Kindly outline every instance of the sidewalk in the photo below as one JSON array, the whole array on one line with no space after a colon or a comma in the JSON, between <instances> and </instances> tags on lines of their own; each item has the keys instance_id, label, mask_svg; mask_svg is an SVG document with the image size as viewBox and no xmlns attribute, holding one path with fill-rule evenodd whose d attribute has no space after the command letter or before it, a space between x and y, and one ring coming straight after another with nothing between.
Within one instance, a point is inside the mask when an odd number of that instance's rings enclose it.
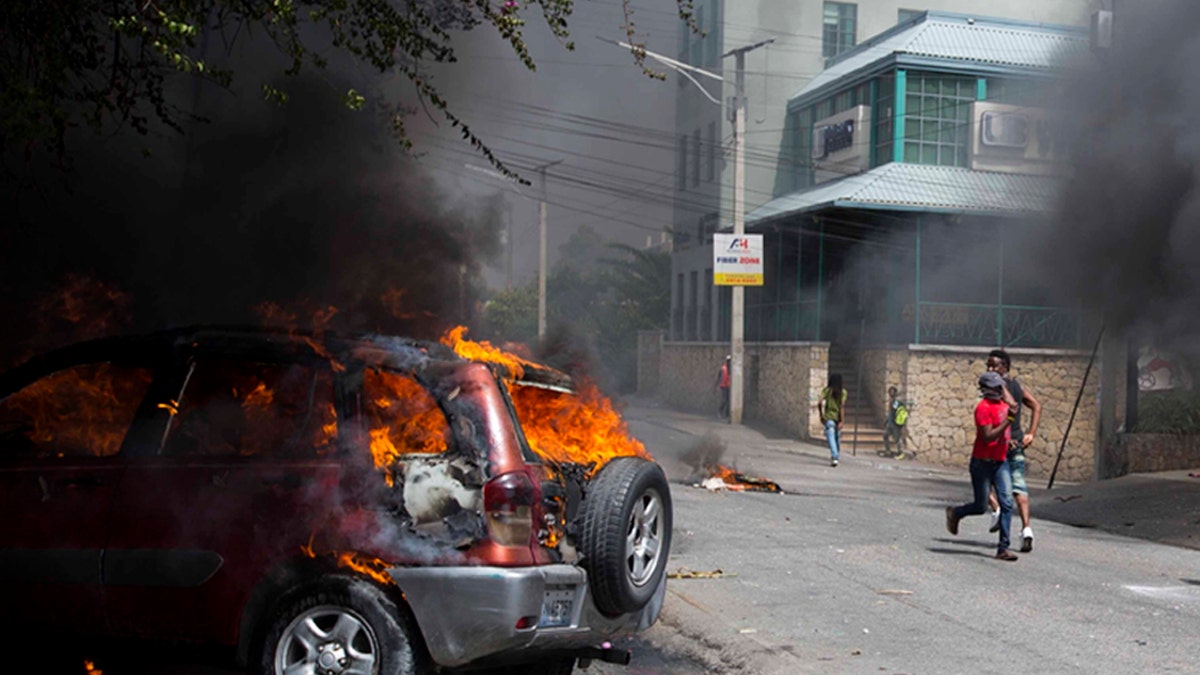
<instances>
[{"instance_id":1,"label":"sidewalk","mask_svg":"<svg viewBox=\"0 0 1200 675\"><path fill-rule=\"evenodd\" d=\"M1119 535L1200 550L1200 466L1194 469L1146 474L1133 474L1115 479L1082 483L1067 483L1057 479L1053 490L1046 490L1046 479L1030 478L1029 483L1034 532L1040 519L1083 528L1093 528ZM773 429L751 425L732 426L717 419L671 409L652 399L632 397L625 400L627 415L697 437L713 432L730 447L753 448L760 452L789 453L827 457L825 444L789 438ZM851 458L849 448L843 448L844 461L874 461L903 463L952 476L958 474L966 481L966 465L960 468L927 465L917 460L890 460L878 457L873 451Z\"/></svg>"}]
</instances>

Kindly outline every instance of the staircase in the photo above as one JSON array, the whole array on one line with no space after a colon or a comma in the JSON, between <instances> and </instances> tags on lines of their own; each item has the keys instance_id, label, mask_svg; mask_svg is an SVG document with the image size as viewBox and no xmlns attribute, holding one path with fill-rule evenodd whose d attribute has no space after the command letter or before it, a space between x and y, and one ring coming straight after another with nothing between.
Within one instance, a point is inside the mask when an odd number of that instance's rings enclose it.
<instances>
[{"instance_id":1,"label":"staircase","mask_svg":"<svg viewBox=\"0 0 1200 675\"><path fill-rule=\"evenodd\" d=\"M847 392L847 405L844 417L841 441L841 454L864 454L873 455L884 451L883 435L884 431L882 416L871 412L862 392L857 391L858 384L857 360L853 352L842 346L834 344L830 346L829 359L829 373L842 373L843 384Z\"/></svg>"}]
</instances>

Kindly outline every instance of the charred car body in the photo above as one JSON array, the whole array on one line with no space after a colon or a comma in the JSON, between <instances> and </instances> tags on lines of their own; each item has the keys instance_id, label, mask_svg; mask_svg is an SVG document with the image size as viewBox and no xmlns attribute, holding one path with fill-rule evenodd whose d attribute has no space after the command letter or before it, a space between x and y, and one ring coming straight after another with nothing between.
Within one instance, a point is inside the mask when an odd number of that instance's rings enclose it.
<instances>
[{"instance_id":1,"label":"charred car body","mask_svg":"<svg viewBox=\"0 0 1200 675\"><path fill-rule=\"evenodd\" d=\"M667 482L656 463L632 456L585 464L546 460L533 449L517 411L524 398L571 397L569 377L547 369L527 368L516 378L491 365L463 359L443 345L393 338L323 339L250 329L191 329L90 342L48 353L0 376L0 496L7 516L0 527L0 579L5 599L36 624L84 634L219 644L236 647L239 660L256 672L405 673L527 665L520 672L568 673L580 659L628 660L628 654L599 645L653 624L661 610L671 532L671 502Z\"/></svg>"}]
</instances>

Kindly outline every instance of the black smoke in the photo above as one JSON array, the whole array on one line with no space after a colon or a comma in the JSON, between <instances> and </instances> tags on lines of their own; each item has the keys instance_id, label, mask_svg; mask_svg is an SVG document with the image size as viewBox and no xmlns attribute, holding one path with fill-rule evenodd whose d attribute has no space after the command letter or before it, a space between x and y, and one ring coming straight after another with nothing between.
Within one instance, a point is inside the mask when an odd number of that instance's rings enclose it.
<instances>
[{"instance_id":1,"label":"black smoke","mask_svg":"<svg viewBox=\"0 0 1200 675\"><path fill-rule=\"evenodd\" d=\"M1066 295L1078 295L1104 310L1106 325L1116 329L1137 329L1161 345L1194 342L1200 331L1200 191L1200 81L1195 74L1200 58L1200 4L1183 0L1160 0L1148 3L1121 3L1114 21L1114 47L1097 52L1093 62L1067 79L1058 105L1077 132L1070 164L1073 173L1064 190L1049 238L1036 244L1041 275Z\"/></svg>"},{"instance_id":2,"label":"black smoke","mask_svg":"<svg viewBox=\"0 0 1200 675\"><path fill-rule=\"evenodd\" d=\"M12 322L4 349L13 355L48 339L36 334L52 297L66 284L81 277L125 293L126 332L203 323L258 323L262 317L253 309L268 301L285 308L306 328L310 312L337 307L331 328L433 337L449 326L470 321L481 284L481 267L499 248L501 205L497 199L466 198L445 192L395 142L384 111L347 109L339 97L350 85L335 72L288 80L289 104L277 107L252 94L204 86L185 93L212 122L188 126L186 136L169 130L147 137L117 131L98 137L82 131L72 134L72 167L65 171L27 162L4 175L4 223L0 231L0 309Z\"/></svg>"}]
</instances>

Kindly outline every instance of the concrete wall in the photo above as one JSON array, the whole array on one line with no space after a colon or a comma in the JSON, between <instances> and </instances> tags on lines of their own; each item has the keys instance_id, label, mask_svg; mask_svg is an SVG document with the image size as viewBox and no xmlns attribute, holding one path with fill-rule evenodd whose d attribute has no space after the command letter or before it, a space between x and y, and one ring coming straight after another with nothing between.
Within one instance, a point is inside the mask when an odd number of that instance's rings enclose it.
<instances>
[{"instance_id":1,"label":"concrete wall","mask_svg":"<svg viewBox=\"0 0 1200 675\"><path fill-rule=\"evenodd\" d=\"M1118 443L1119 450L1124 459L1125 473L1150 472L1188 469L1200 467L1200 436L1187 436L1168 434L1148 434L1135 433L1120 435Z\"/></svg>"},{"instance_id":2,"label":"concrete wall","mask_svg":"<svg viewBox=\"0 0 1200 675\"><path fill-rule=\"evenodd\" d=\"M985 370L986 348L910 346L908 358L906 399L913 401L909 426L910 447L925 461L950 466L965 466L968 462L974 437L973 410L978 400L977 377ZM1087 364L1089 353L1061 350L1011 350L1013 373L1042 404L1043 411L1037 437L1027 452L1027 475L1033 478L1048 478L1056 459ZM1094 369L1086 387L1055 480L1080 481L1093 479L1098 416L1097 393L1099 379ZM1028 428L1030 420L1026 411L1023 424Z\"/></svg>"},{"instance_id":3,"label":"concrete wall","mask_svg":"<svg viewBox=\"0 0 1200 675\"><path fill-rule=\"evenodd\" d=\"M660 330L638 331L637 387L637 394L651 396L657 395L659 390L660 364L665 331Z\"/></svg>"},{"instance_id":4,"label":"concrete wall","mask_svg":"<svg viewBox=\"0 0 1200 675\"><path fill-rule=\"evenodd\" d=\"M828 343L769 343L746 345L744 412L746 419L764 421L801 438L820 437L821 429L815 414L815 403L827 378L828 360ZM659 398L674 408L715 416L719 408L720 395L715 385L720 365L729 348L728 343L698 343L664 342L659 365Z\"/></svg>"},{"instance_id":5,"label":"concrete wall","mask_svg":"<svg viewBox=\"0 0 1200 675\"><path fill-rule=\"evenodd\" d=\"M659 395L661 400L677 409L715 416L719 412L720 396L716 384L720 366L729 349L729 343L699 343L667 342L663 344L659 373Z\"/></svg>"},{"instance_id":6,"label":"concrete wall","mask_svg":"<svg viewBox=\"0 0 1200 675\"><path fill-rule=\"evenodd\" d=\"M815 408L820 391L826 384L828 367L828 343L802 343L765 343L749 346L746 352L757 357L757 394L754 407L746 410L748 418L767 422L799 438L819 437L822 432Z\"/></svg>"}]
</instances>

